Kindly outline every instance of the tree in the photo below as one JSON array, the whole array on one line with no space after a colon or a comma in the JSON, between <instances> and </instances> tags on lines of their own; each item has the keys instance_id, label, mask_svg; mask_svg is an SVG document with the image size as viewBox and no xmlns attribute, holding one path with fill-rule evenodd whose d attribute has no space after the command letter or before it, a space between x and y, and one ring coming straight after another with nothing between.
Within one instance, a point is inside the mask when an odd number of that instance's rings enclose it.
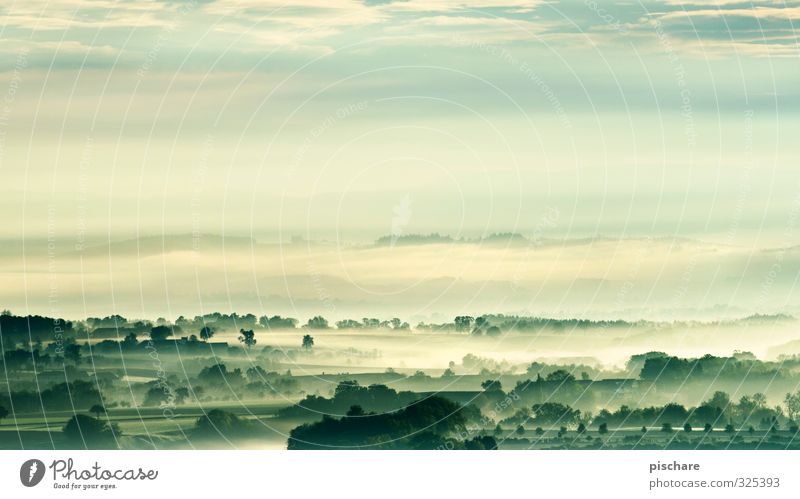
<instances>
[{"instance_id":1,"label":"tree","mask_svg":"<svg viewBox=\"0 0 800 499\"><path fill-rule=\"evenodd\" d=\"M518 435L522 435L525 433L525 429L523 425L519 425L516 430L516 432Z\"/></svg>"},{"instance_id":2,"label":"tree","mask_svg":"<svg viewBox=\"0 0 800 499\"><path fill-rule=\"evenodd\" d=\"M170 327L163 325L152 327L149 334L152 342L161 342L165 341L168 337L172 335L172 331Z\"/></svg>"},{"instance_id":3,"label":"tree","mask_svg":"<svg viewBox=\"0 0 800 499\"><path fill-rule=\"evenodd\" d=\"M723 412L727 411L731 403L729 395L727 393L720 391L716 391L712 396L706 404L713 407L717 407Z\"/></svg>"},{"instance_id":4,"label":"tree","mask_svg":"<svg viewBox=\"0 0 800 499\"><path fill-rule=\"evenodd\" d=\"M787 410L787 414L790 420L795 421L797 420L798 416L800 416L800 389L793 394L787 392L784 402Z\"/></svg>"},{"instance_id":5,"label":"tree","mask_svg":"<svg viewBox=\"0 0 800 499\"><path fill-rule=\"evenodd\" d=\"M661 431L667 433L671 433L673 430L672 425L669 423L663 423L661 429Z\"/></svg>"},{"instance_id":6,"label":"tree","mask_svg":"<svg viewBox=\"0 0 800 499\"><path fill-rule=\"evenodd\" d=\"M735 427L730 423L726 425L724 431L727 433L731 434L735 432Z\"/></svg>"},{"instance_id":7,"label":"tree","mask_svg":"<svg viewBox=\"0 0 800 499\"><path fill-rule=\"evenodd\" d=\"M542 404L535 404L532 406L533 420L536 424L555 424L559 423L568 424L573 424L578 422L580 418L580 411L556 402L546 402Z\"/></svg>"},{"instance_id":8,"label":"tree","mask_svg":"<svg viewBox=\"0 0 800 499\"><path fill-rule=\"evenodd\" d=\"M562 369L559 369L550 373L545 377L545 381L552 382L557 382L562 383L575 381L575 377L567 371Z\"/></svg>"},{"instance_id":9,"label":"tree","mask_svg":"<svg viewBox=\"0 0 800 499\"><path fill-rule=\"evenodd\" d=\"M314 338L310 335L307 334L303 336L302 341L302 347L305 349L310 350L314 345Z\"/></svg>"},{"instance_id":10,"label":"tree","mask_svg":"<svg viewBox=\"0 0 800 499\"><path fill-rule=\"evenodd\" d=\"M257 342L254 335L254 331L250 330L240 329L240 335L238 338L239 341L244 344L247 349L252 348Z\"/></svg>"},{"instance_id":11,"label":"tree","mask_svg":"<svg viewBox=\"0 0 800 499\"><path fill-rule=\"evenodd\" d=\"M320 316L316 316L308 320L307 325L308 329L328 329L329 327L328 321L324 317Z\"/></svg>"},{"instance_id":12,"label":"tree","mask_svg":"<svg viewBox=\"0 0 800 499\"><path fill-rule=\"evenodd\" d=\"M542 436L544 433L544 431L542 427L536 427L535 432L536 435L538 436Z\"/></svg>"},{"instance_id":13,"label":"tree","mask_svg":"<svg viewBox=\"0 0 800 499\"><path fill-rule=\"evenodd\" d=\"M230 412L219 409L212 409L207 413L199 417L195 423L194 434L205 438L212 437L223 437L230 438L250 436L257 430L257 426L251 422L236 415Z\"/></svg>"},{"instance_id":14,"label":"tree","mask_svg":"<svg viewBox=\"0 0 800 499\"><path fill-rule=\"evenodd\" d=\"M5 408L6 407L0 406L0 423L2 423L2 420L8 416L9 415L9 411Z\"/></svg>"},{"instance_id":15,"label":"tree","mask_svg":"<svg viewBox=\"0 0 800 499\"><path fill-rule=\"evenodd\" d=\"M346 416L351 417L360 417L365 415L366 414L362 406L358 405L352 405L349 409L346 414Z\"/></svg>"},{"instance_id":16,"label":"tree","mask_svg":"<svg viewBox=\"0 0 800 499\"><path fill-rule=\"evenodd\" d=\"M706 423L704 427L704 431L706 432L710 432L713 431L713 427L710 423Z\"/></svg>"},{"instance_id":17,"label":"tree","mask_svg":"<svg viewBox=\"0 0 800 499\"><path fill-rule=\"evenodd\" d=\"M138 343L138 338L137 336L133 331L125 336L122 342L122 347L134 347L139 344Z\"/></svg>"},{"instance_id":18,"label":"tree","mask_svg":"<svg viewBox=\"0 0 800 499\"><path fill-rule=\"evenodd\" d=\"M599 434L603 435L608 433L608 428L607 423L601 423L598 428L598 430Z\"/></svg>"},{"instance_id":19,"label":"tree","mask_svg":"<svg viewBox=\"0 0 800 499\"><path fill-rule=\"evenodd\" d=\"M120 435L119 429L114 425L104 421L81 414L76 414L67 422L62 431L67 439L76 442L80 442L87 447L103 447L111 445L113 443L115 435Z\"/></svg>"},{"instance_id":20,"label":"tree","mask_svg":"<svg viewBox=\"0 0 800 499\"><path fill-rule=\"evenodd\" d=\"M693 429L690 423L686 422L683 428L684 430L684 432L688 433L693 431Z\"/></svg>"},{"instance_id":21,"label":"tree","mask_svg":"<svg viewBox=\"0 0 800 499\"><path fill-rule=\"evenodd\" d=\"M501 335L501 331L499 327L497 326L490 326L486 331L485 335L494 337L499 336Z\"/></svg>"},{"instance_id":22,"label":"tree","mask_svg":"<svg viewBox=\"0 0 800 499\"><path fill-rule=\"evenodd\" d=\"M579 423L577 430L578 433L581 434L585 433L586 429L586 428L585 424L581 422L582 423Z\"/></svg>"},{"instance_id":23,"label":"tree","mask_svg":"<svg viewBox=\"0 0 800 499\"><path fill-rule=\"evenodd\" d=\"M210 326L204 326L200 331L200 338L207 342L214 336L215 332L214 328Z\"/></svg>"},{"instance_id":24,"label":"tree","mask_svg":"<svg viewBox=\"0 0 800 499\"><path fill-rule=\"evenodd\" d=\"M101 413L102 414L106 414L107 412L103 405L99 404L94 404L88 411L96 415L94 416L99 419Z\"/></svg>"},{"instance_id":25,"label":"tree","mask_svg":"<svg viewBox=\"0 0 800 499\"><path fill-rule=\"evenodd\" d=\"M469 331L472 327L472 323L475 319L467 315L458 315L453 322L456 327L456 331L462 332Z\"/></svg>"},{"instance_id":26,"label":"tree","mask_svg":"<svg viewBox=\"0 0 800 499\"><path fill-rule=\"evenodd\" d=\"M79 366L81 359L81 355L80 346L75 343L70 343L65 346L64 351L64 355L65 359L70 360L74 365Z\"/></svg>"}]
</instances>

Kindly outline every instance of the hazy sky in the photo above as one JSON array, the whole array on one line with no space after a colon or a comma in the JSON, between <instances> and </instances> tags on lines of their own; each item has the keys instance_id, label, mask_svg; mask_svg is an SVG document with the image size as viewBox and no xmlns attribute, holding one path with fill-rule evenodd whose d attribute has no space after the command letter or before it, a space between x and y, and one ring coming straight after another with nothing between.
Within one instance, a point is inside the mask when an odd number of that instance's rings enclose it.
<instances>
[{"instance_id":1,"label":"hazy sky","mask_svg":"<svg viewBox=\"0 0 800 499\"><path fill-rule=\"evenodd\" d=\"M4 96L0 119L0 163L4 236L44 235L50 228L71 237L83 232L125 236L141 232L281 233L370 238L391 232L396 210L406 210L404 232L476 233L509 230L531 233L550 209L562 214L556 231L564 235L712 235L728 239L762 229L776 235L783 230L798 192L800 70L795 22L800 21L800 2L711 0L625 2L480 0L452 1L312 1L226 0L209 1L11 0L0 6L0 47Z\"/></svg>"},{"instance_id":2,"label":"hazy sky","mask_svg":"<svg viewBox=\"0 0 800 499\"><path fill-rule=\"evenodd\" d=\"M368 286L390 268L385 287L424 282L424 294L409 287L408 316L477 309L507 294L517 300L491 310L585 311L662 308L728 306L771 311L794 308L795 254L769 252L798 244L800 216L800 52L794 25L800 21L800 1L761 0L559 1L475 0L338 1L202 0L195 1L7 0L0 7L0 238L5 247L0 262L5 302L22 309L78 315L123 309L141 317L246 305L268 312L262 296L299 315L327 305L318 287L344 303L386 305ZM534 240L599 236L634 241L608 252L587 242L562 254L580 270L555 269L547 252L477 252L461 247L452 261L411 249L385 255L379 251L359 265L360 251L346 245L388 235L435 232L459 237L515 230ZM245 235L266 243L296 236L339 243L331 254L297 246L289 253L252 247L195 260L157 240L116 254L101 244L135 237L192 234L198 237ZM641 258L662 271L632 276L615 265L635 259L659 237L704 240L702 266L679 252L680 245ZM658 304L637 293L616 302L627 282L657 290ZM458 284L440 307L436 299L454 278ZM680 278L700 268L690 293ZM493 282L503 287L481 297L474 293ZM477 257L496 259L497 270L476 264ZM45 304L54 287L61 292L59 305ZM216 276L209 283L188 281L207 271ZM530 303L538 291L551 302ZM521 279L528 294L509 284ZM155 244L164 251L140 255ZM766 282L774 296L758 291Z\"/></svg>"}]
</instances>

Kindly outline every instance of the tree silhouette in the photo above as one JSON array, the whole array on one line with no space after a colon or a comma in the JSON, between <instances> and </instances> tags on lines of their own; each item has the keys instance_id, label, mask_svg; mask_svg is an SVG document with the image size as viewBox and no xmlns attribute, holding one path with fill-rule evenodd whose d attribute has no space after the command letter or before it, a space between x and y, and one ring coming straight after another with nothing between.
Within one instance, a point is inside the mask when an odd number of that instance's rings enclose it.
<instances>
[{"instance_id":1,"label":"tree silhouette","mask_svg":"<svg viewBox=\"0 0 800 499\"><path fill-rule=\"evenodd\" d=\"M0 423L2 423L2 420L8 416L9 414L8 410L5 407L1 406L0 407Z\"/></svg>"},{"instance_id":2,"label":"tree silhouette","mask_svg":"<svg viewBox=\"0 0 800 499\"><path fill-rule=\"evenodd\" d=\"M214 328L210 326L204 326L200 331L200 338L207 342L214 336L215 332Z\"/></svg>"},{"instance_id":3,"label":"tree silhouette","mask_svg":"<svg viewBox=\"0 0 800 499\"><path fill-rule=\"evenodd\" d=\"M64 357L75 365L78 366L81 360L81 355L80 346L75 343L70 343L65 346L64 351Z\"/></svg>"},{"instance_id":4,"label":"tree silhouette","mask_svg":"<svg viewBox=\"0 0 800 499\"><path fill-rule=\"evenodd\" d=\"M800 416L800 390L799 390L793 394L787 392L784 402L787 410L787 414L790 420L795 421L797 420L798 416Z\"/></svg>"},{"instance_id":5,"label":"tree silhouette","mask_svg":"<svg viewBox=\"0 0 800 499\"><path fill-rule=\"evenodd\" d=\"M88 448L101 447L107 447L113 445L114 441L114 434L119 435L120 431L116 426L107 422L81 414L76 414L67 422L62 431L67 439L76 442L80 442Z\"/></svg>"},{"instance_id":6,"label":"tree silhouette","mask_svg":"<svg viewBox=\"0 0 800 499\"><path fill-rule=\"evenodd\" d=\"M138 343L138 339L136 333L132 332L127 335L124 338L121 343L122 347L135 347Z\"/></svg>"},{"instance_id":7,"label":"tree silhouette","mask_svg":"<svg viewBox=\"0 0 800 499\"><path fill-rule=\"evenodd\" d=\"M152 327L150 333L150 337L153 342L162 342L166 340L172 334L172 330L168 326L162 325Z\"/></svg>"},{"instance_id":8,"label":"tree silhouette","mask_svg":"<svg viewBox=\"0 0 800 499\"><path fill-rule=\"evenodd\" d=\"M252 348L257 342L255 338L254 331L250 330L240 329L240 335L238 338L239 341L244 344L247 349Z\"/></svg>"},{"instance_id":9,"label":"tree silhouette","mask_svg":"<svg viewBox=\"0 0 800 499\"><path fill-rule=\"evenodd\" d=\"M684 426L683 428L685 430L683 431L688 433L693 431L693 429L690 423L686 422Z\"/></svg>"},{"instance_id":10,"label":"tree silhouette","mask_svg":"<svg viewBox=\"0 0 800 499\"><path fill-rule=\"evenodd\" d=\"M308 329L328 329L329 327L328 321L324 317L320 316L316 316L308 320L307 325Z\"/></svg>"},{"instance_id":11,"label":"tree silhouette","mask_svg":"<svg viewBox=\"0 0 800 499\"><path fill-rule=\"evenodd\" d=\"M607 423L601 423L598 428L598 430L599 434L603 435L608 433L608 428Z\"/></svg>"},{"instance_id":12,"label":"tree silhouette","mask_svg":"<svg viewBox=\"0 0 800 499\"><path fill-rule=\"evenodd\" d=\"M101 413L102 414L106 414L107 412L103 405L99 404L94 404L88 411L96 415L94 416L99 419Z\"/></svg>"},{"instance_id":13,"label":"tree silhouette","mask_svg":"<svg viewBox=\"0 0 800 499\"><path fill-rule=\"evenodd\" d=\"M302 341L302 347L308 350L310 350L314 345L314 338L310 335L307 334L303 336Z\"/></svg>"},{"instance_id":14,"label":"tree silhouette","mask_svg":"<svg viewBox=\"0 0 800 499\"><path fill-rule=\"evenodd\" d=\"M471 328L473 321L474 323L474 318L470 316L456 316L454 322L456 331L463 332L468 332Z\"/></svg>"},{"instance_id":15,"label":"tree silhouette","mask_svg":"<svg viewBox=\"0 0 800 499\"><path fill-rule=\"evenodd\" d=\"M559 369L550 373L545 377L545 381L552 382L556 382L563 383L575 381L575 377L567 371L563 369Z\"/></svg>"}]
</instances>

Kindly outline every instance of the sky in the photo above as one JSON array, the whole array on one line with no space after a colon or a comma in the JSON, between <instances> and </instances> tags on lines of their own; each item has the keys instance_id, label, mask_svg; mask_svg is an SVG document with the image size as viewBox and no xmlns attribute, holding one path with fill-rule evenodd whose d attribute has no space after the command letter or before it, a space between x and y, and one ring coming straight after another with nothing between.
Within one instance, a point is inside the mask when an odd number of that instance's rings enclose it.
<instances>
[{"instance_id":1,"label":"sky","mask_svg":"<svg viewBox=\"0 0 800 499\"><path fill-rule=\"evenodd\" d=\"M800 22L800 1L756 0L563 1L471 0L343 1L198 0L192 1L8 0L0 8L0 237L15 249L20 240L43 241L63 249L146 236L198 234L252 237L263 242L287 241L294 237L348 244L369 242L380 236L437 232L458 237L477 237L497 232L518 232L530 238L683 238L759 251L794 245L799 201L800 66L796 23ZM19 259L3 263L18 272Z\"/></svg>"}]
</instances>

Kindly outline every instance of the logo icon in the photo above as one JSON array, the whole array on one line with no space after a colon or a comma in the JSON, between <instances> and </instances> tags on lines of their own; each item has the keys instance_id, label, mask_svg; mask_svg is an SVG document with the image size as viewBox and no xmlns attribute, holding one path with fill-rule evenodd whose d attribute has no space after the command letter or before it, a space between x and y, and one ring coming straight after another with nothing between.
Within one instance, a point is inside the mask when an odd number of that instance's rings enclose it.
<instances>
[{"instance_id":1,"label":"logo icon","mask_svg":"<svg viewBox=\"0 0 800 499\"><path fill-rule=\"evenodd\" d=\"M45 466L43 462L37 459L30 459L22 464L20 471L20 479L23 485L27 487L33 487L40 483L44 476L45 472Z\"/></svg>"}]
</instances>

